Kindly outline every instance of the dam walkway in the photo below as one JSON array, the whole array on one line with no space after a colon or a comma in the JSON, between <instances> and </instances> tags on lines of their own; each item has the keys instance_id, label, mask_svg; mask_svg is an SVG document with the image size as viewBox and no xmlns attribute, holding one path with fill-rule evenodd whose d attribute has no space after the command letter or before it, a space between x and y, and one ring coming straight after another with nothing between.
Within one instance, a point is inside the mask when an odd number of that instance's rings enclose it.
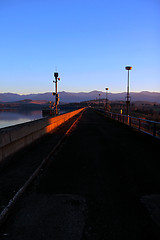
<instances>
[{"instance_id":1,"label":"dam walkway","mask_svg":"<svg viewBox=\"0 0 160 240\"><path fill-rule=\"evenodd\" d=\"M38 240L43 239L47 240L51 239L58 240L100 240L104 239L109 240L143 240L153 240L160 239L160 151L160 140L154 138L150 136L132 129L125 125L114 120L109 119L89 108L87 108L63 143L53 157L50 163L40 176L28 190L16 205L11 215L1 230L0 235L0 239L18 240L22 240L34 239ZM57 138L55 130L54 134Z\"/></svg>"}]
</instances>

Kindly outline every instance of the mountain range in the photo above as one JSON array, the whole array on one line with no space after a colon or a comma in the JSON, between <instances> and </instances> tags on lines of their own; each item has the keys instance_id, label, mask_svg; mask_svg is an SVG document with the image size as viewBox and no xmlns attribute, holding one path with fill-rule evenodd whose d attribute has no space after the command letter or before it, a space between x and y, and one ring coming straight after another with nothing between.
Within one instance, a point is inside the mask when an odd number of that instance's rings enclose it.
<instances>
[{"instance_id":1,"label":"mountain range","mask_svg":"<svg viewBox=\"0 0 160 240\"><path fill-rule=\"evenodd\" d=\"M105 99L106 97L106 93L101 91L98 91L94 90L96 91L86 92L81 92L77 93L69 92L62 91L64 92L59 92L60 100L60 102L67 103L75 102L79 102L97 99L99 99L99 93L101 99ZM39 100L52 101L54 100L54 97L51 92L47 92L45 93L31 94L23 95L12 93L0 93L0 101L1 103L6 102L13 102L28 99L35 101ZM160 103L160 92L153 92L144 91L140 92L132 92L130 93L131 101L144 101ZM127 93L124 92L120 93L108 93L107 98L111 101L125 101L126 94Z\"/></svg>"}]
</instances>

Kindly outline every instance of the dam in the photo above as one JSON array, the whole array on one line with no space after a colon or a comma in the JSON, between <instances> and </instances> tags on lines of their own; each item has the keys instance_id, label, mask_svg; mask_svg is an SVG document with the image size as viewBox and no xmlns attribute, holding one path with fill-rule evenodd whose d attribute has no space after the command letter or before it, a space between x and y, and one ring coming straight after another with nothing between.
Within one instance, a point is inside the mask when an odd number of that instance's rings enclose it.
<instances>
[{"instance_id":1,"label":"dam","mask_svg":"<svg viewBox=\"0 0 160 240\"><path fill-rule=\"evenodd\" d=\"M6 239L79 239L89 240L94 239L159 239L160 235L159 227L160 203L159 205L160 195L160 178L159 171L160 167L159 156L160 140L131 127L108 117L101 112L91 108L85 108L73 113L64 120L64 116L57 121L62 123L56 126L54 119L49 123L40 122L38 126L27 127L26 131L35 141L29 142L27 134L18 134L7 136L4 138L8 146L11 144L13 139L18 138L14 142L29 143L14 152L6 160L1 158L0 173L0 190L1 216L0 220L1 226L0 237ZM17 195L24 189L23 194ZM10 199L11 201L10 205L7 205ZM25 182L30 182L27 186ZM5 208L9 206L9 211ZM32 181L30 180L33 175Z\"/></svg>"}]
</instances>

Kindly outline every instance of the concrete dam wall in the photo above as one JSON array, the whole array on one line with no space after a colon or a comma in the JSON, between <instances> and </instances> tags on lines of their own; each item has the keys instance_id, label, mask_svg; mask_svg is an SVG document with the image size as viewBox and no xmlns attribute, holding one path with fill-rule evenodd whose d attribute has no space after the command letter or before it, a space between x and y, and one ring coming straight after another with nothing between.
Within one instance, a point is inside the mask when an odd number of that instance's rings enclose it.
<instances>
[{"instance_id":1,"label":"concrete dam wall","mask_svg":"<svg viewBox=\"0 0 160 240\"><path fill-rule=\"evenodd\" d=\"M83 110L85 108L83 108L64 114L60 115L50 118L46 118L37 120L30 122L25 123L16 125L14 126L5 128L0 130L0 162L14 153L30 144L42 136L50 132L57 127Z\"/></svg>"}]
</instances>

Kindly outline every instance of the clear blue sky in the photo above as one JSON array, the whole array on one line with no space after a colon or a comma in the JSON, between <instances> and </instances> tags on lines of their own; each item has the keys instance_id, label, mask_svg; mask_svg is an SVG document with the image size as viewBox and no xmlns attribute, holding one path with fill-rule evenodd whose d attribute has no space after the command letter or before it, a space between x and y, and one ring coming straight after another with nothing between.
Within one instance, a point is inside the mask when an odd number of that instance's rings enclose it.
<instances>
[{"instance_id":1,"label":"clear blue sky","mask_svg":"<svg viewBox=\"0 0 160 240\"><path fill-rule=\"evenodd\" d=\"M59 91L67 91L74 92L98 90L104 91L105 87L109 87L109 92L121 92L126 91L127 73L124 69L126 65L130 65L134 68L130 73L130 91L140 91L144 90L160 92L160 0L134 0L132 1L124 0L30 0L0 0L0 92L31 93L53 91L53 75L56 65L61 78L59 85Z\"/></svg>"}]
</instances>

